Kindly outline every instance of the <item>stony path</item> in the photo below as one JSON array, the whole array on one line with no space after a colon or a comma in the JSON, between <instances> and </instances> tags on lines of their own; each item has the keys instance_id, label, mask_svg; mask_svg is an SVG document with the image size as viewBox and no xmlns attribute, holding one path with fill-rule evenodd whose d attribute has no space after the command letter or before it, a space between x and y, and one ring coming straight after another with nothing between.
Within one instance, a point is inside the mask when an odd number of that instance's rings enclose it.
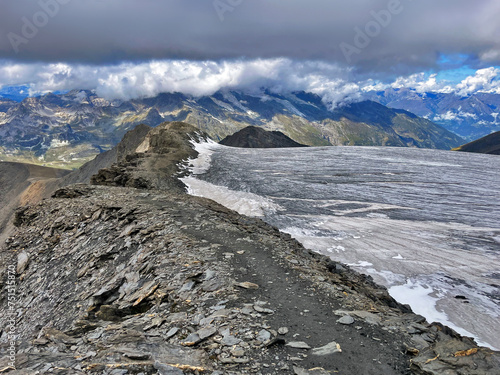
<instances>
[{"instance_id":1,"label":"stony path","mask_svg":"<svg viewBox=\"0 0 500 375\"><path fill-rule=\"evenodd\" d=\"M271 357L277 356L287 363L292 357L294 365L305 368L323 368L333 373L350 374L409 374L409 357L404 355L405 347L400 336L383 330L361 320L349 325L338 323L339 316L335 315L334 311L349 308L339 299L331 298L321 292L296 269L292 268L293 264L285 259L287 252L277 240L273 241L251 230L243 238L240 228L228 225L225 231L217 230L218 223L210 219L202 232L198 222L185 222L185 230L190 236L222 245L217 252L219 257L228 261L231 266L235 280L239 282L250 282L259 285L258 289L244 289L238 294L244 303L252 304L258 301L266 301L265 307L274 312L264 316L265 324L275 331L282 327L286 327L290 331L282 337L287 341L303 341L313 348L321 347L334 342L338 343L342 352L321 356L310 354L309 350L294 349L281 345L276 345L269 349ZM183 210L183 218L188 221L191 216ZM288 240L292 248L296 246L295 240ZM276 369L263 370L263 373L273 373ZM294 260L289 253L289 260Z\"/></svg>"}]
</instances>

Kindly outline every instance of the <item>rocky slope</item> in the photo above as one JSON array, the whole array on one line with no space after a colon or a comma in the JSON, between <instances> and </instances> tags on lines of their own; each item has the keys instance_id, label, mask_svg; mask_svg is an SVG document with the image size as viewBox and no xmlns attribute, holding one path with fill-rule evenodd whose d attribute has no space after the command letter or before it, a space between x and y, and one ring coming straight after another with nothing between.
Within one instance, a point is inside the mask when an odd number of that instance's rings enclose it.
<instances>
[{"instance_id":1,"label":"rocky slope","mask_svg":"<svg viewBox=\"0 0 500 375\"><path fill-rule=\"evenodd\" d=\"M307 146L300 144L278 131L269 131L253 126L249 126L225 138L221 141L219 143L227 146L249 148L275 148L298 147L307 147Z\"/></svg>"},{"instance_id":2,"label":"rocky slope","mask_svg":"<svg viewBox=\"0 0 500 375\"><path fill-rule=\"evenodd\" d=\"M464 145L455 149L457 151L469 152L491 154L496 155L500 155L500 132L496 132L477 140Z\"/></svg>"},{"instance_id":3,"label":"rocky slope","mask_svg":"<svg viewBox=\"0 0 500 375\"><path fill-rule=\"evenodd\" d=\"M0 244L5 240L4 234L8 232L13 212L19 206L35 201L44 197L43 193L38 195L35 186L41 181L55 181L68 174L70 171L38 166L29 164L6 162L0 162Z\"/></svg>"},{"instance_id":4,"label":"rocky slope","mask_svg":"<svg viewBox=\"0 0 500 375\"><path fill-rule=\"evenodd\" d=\"M211 96L196 98L177 93L159 95L153 98L138 99L124 102L109 102L88 91L73 91L66 94L48 94L42 97L28 98L19 103L8 101L0 102L0 161L19 160L53 166L76 167L91 159L97 154L110 149L120 141L125 133L139 124L145 124L154 127L165 121L185 121L194 125L217 141L250 125L281 132L299 143L312 146L345 145L372 145L450 149L465 143L462 139L429 121L415 116L408 112L390 109L372 102L363 102L330 111L318 96L301 92L282 95L269 93L218 92Z\"/></svg>"},{"instance_id":5,"label":"rocky slope","mask_svg":"<svg viewBox=\"0 0 500 375\"><path fill-rule=\"evenodd\" d=\"M209 200L188 196L175 176L183 171L178 162L197 155L188 141L207 137L186 123L163 124L135 142L139 146L92 178L93 185L79 184L57 189L51 199L18 209L14 220L17 230L7 241L1 253L1 308L8 312L7 288L7 270L16 269L16 295L15 314L2 314L0 318L2 353L0 371L12 374L252 374L427 374L500 374L500 354L484 348L438 324L430 324L397 303L368 277L355 273L346 266L304 249L299 243L259 220L244 217ZM8 335L12 321L18 336L16 351L16 370L9 370Z\"/></svg>"},{"instance_id":6,"label":"rocky slope","mask_svg":"<svg viewBox=\"0 0 500 375\"><path fill-rule=\"evenodd\" d=\"M134 152L151 128L145 125L140 125L127 133L119 144L111 150L100 154L77 170L71 172L67 170L44 167L30 164L7 162L0 162L0 243L2 243L12 228L10 224L15 209L20 205L37 203L41 200L49 197L58 188L77 183L89 183L91 179L100 169L108 167L117 162L123 161L128 154Z\"/></svg>"}]
</instances>

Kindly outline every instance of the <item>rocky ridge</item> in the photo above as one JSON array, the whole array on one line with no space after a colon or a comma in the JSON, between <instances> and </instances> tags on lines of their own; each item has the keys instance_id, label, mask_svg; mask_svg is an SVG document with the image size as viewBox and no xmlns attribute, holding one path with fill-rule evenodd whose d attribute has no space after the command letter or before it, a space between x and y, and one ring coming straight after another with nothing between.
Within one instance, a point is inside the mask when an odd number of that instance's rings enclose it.
<instances>
[{"instance_id":1,"label":"rocky ridge","mask_svg":"<svg viewBox=\"0 0 500 375\"><path fill-rule=\"evenodd\" d=\"M1 306L6 309L6 265L15 265L17 276L16 330L18 334L16 370L9 368L6 353L7 315L0 316L2 351L0 373L19 374L300 374L500 374L500 354L479 346L471 339L461 337L449 328L429 323L392 299L385 289L374 284L370 278L352 271L346 266L303 248L297 241L259 220L242 216L209 200L188 196L175 176L182 172L179 162L196 155L188 142L205 137L186 123L170 123L148 132L136 148L113 165L103 169L92 178L93 185L78 184L58 189L50 199L18 209L13 220L18 229L7 241L2 253Z\"/></svg>"},{"instance_id":2,"label":"rocky ridge","mask_svg":"<svg viewBox=\"0 0 500 375\"><path fill-rule=\"evenodd\" d=\"M454 149L456 151L468 152L489 154L494 155L500 155L500 131L491 134L479 139Z\"/></svg>"}]
</instances>

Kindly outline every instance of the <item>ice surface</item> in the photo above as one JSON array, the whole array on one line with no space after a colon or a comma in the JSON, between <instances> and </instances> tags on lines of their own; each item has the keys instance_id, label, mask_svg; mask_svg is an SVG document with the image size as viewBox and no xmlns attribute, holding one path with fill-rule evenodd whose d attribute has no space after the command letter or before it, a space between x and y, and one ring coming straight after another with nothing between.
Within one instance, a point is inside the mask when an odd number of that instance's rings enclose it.
<instances>
[{"instance_id":1,"label":"ice surface","mask_svg":"<svg viewBox=\"0 0 500 375\"><path fill-rule=\"evenodd\" d=\"M272 212L281 209L279 205L266 198L250 193L231 190L225 187L212 184L195 178L190 176L190 177L181 178L181 180L188 188L188 193L195 196L207 197L243 215L255 217L261 217L265 215L265 212Z\"/></svg>"},{"instance_id":2,"label":"ice surface","mask_svg":"<svg viewBox=\"0 0 500 375\"><path fill-rule=\"evenodd\" d=\"M442 302L447 292L442 290L436 290L426 285L414 280L408 280L405 284L393 286L388 289L391 296L401 303L410 305L413 311L417 314L424 316L430 322L439 322L448 326L464 336L473 337L479 345L486 346L496 350L500 350L500 348L486 341L476 335L457 325L450 318L438 305ZM496 324L498 317L491 319L490 323Z\"/></svg>"},{"instance_id":3,"label":"ice surface","mask_svg":"<svg viewBox=\"0 0 500 375\"><path fill-rule=\"evenodd\" d=\"M500 349L500 284L500 159L494 156L402 148L352 147L313 148L297 150L254 150L205 145L200 147L201 166L188 184L195 194L211 198L244 214L258 216L283 231L289 233L307 247L329 256L373 277L375 281L388 287L393 296L430 320L448 325L464 335L475 337L479 343Z\"/></svg>"}]
</instances>

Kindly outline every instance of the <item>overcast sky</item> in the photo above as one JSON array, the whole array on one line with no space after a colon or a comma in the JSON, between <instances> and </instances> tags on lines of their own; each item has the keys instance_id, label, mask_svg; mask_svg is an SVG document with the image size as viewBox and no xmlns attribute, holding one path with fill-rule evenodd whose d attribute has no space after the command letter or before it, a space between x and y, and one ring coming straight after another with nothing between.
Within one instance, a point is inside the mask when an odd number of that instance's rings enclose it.
<instances>
[{"instance_id":1,"label":"overcast sky","mask_svg":"<svg viewBox=\"0 0 500 375\"><path fill-rule=\"evenodd\" d=\"M428 82L436 72L439 90L450 83L440 81L452 78L455 85L480 69L492 68L493 80L498 79L496 67L500 66L500 1L496 0L15 0L0 0L0 86L27 84L46 90L70 88L77 83L119 97L134 80L140 85L142 80L156 78L147 71L154 62L160 82L169 73L170 83L138 90L136 95L147 95L165 89L206 92L218 87L243 85L250 86L253 78L259 85L269 83L276 85L294 72L282 70L300 67L298 73L323 79L330 77L334 88L339 83L393 82L399 79ZM313 79L309 77L304 84L282 82L284 86L308 87ZM188 74L190 81L187 89L181 84L172 84ZM199 90L193 89L196 79L207 80ZM295 74L295 80L306 79Z\"/></svg>"}]
</instances>

